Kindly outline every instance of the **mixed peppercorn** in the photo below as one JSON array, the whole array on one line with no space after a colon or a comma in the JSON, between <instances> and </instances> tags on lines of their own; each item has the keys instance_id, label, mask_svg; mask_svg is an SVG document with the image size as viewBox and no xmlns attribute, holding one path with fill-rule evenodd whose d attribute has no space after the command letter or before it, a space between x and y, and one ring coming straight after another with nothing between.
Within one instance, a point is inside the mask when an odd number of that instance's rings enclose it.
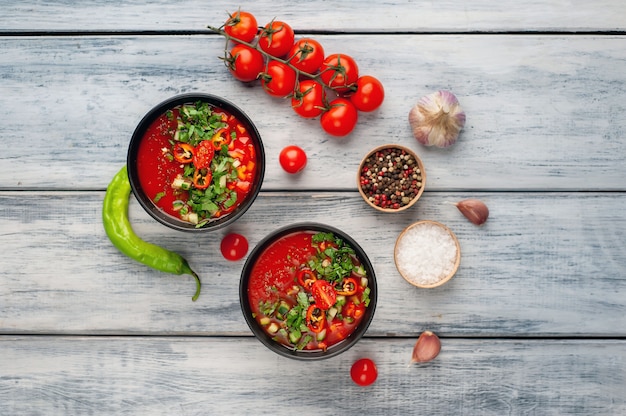
<instances>
[{"instance_id":1,"label":"mixed peppercorn","mask_svg":"<svg viewBox=\"0 0 626 416\"><path fill-rule=\"evenodd\" d=\"M423 185L422 180L422 173L415 157L402 149L389 147L379 150L366 158L360 171L360 185L369 202L379 207L387 209L398 209L407 205L417 196L420 189Z\"/></svg>"}]
</instances>

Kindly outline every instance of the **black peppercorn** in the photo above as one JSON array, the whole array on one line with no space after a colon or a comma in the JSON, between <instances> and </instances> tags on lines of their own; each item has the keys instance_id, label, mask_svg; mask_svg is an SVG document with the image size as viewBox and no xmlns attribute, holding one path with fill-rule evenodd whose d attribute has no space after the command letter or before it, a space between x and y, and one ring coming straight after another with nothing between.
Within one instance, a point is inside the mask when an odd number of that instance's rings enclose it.
<instances>
[{"instance_id":1,"label":"black peppercorn","mask_svg":"<svg viewBox=\"0 0 626 416\"><path fill-rule=\"evenodd\" d=\"M360 184L363 192L371 203L384 209L398 209L407 205L416 197L422 185L422 177L416 160L411 154L400 148L383 148L365 159L360 172Z\"/></svg>"}]
</instances>

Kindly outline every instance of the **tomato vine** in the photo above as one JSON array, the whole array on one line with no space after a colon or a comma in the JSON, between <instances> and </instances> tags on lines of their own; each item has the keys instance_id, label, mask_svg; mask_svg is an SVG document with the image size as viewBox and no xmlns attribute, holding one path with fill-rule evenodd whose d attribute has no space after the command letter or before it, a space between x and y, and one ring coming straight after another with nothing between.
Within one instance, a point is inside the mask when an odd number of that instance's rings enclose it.
<instances>
[{"instance_id":1,"label":"tomato vine","mask_svg":"<svg viewBox=\"0 0 626 416\"><path fill-rule=\"evenodd\" d=\"M254 27L257 19L249 13L240 10L231 14L225 23L219 27L207 26L207 28L225 38L224 56L220 57L234 77L243 82L253 82L259 80L265 91L272 96L280 98L290 98L293 111L305 118L314 118L321 115L320 123L324 131L333 136L346 136L352 132L357 123L359 111L368 112L373 111L380 107L384 99L384 90L381 82L369 75L360 76L357 64L351 56L344 54L332 54L325 56L322 44L311 38L295 39L293 29L286 23L273 20L263 27Z\"/></svg>"}]
</instances>

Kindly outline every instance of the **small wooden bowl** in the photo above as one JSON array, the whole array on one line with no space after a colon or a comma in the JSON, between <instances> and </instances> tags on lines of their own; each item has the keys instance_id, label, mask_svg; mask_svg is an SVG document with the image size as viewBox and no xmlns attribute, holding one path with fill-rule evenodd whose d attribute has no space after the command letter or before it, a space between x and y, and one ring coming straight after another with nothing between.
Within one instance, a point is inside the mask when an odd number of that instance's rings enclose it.
<instances>
[{"instance_id":1,"label":"small wooden bowl","mask_svg":"<svg viewBox=\"0 0 626 416\"><path fill-rule=\"evenodd\" d=\"M357 185L359 193L367 204L378 211L389 213L401 212L413 206L421 196L425 188L426 174L423 163L414 151L404 146L396 144L384 144L373 149L362 159L357 172ZM363 188L361 181L362 172L368 158L381 151L386 150L387 149L397 149L411 155L416 160L419 171L421 185L417 191L416 195L412 198L408 204L395 208L378 206L372 201L370 201L369 196Z\"/></svg>"},{"instance_id":2,"label":"small wooden bowl","mask_svg":"<svg viewBox=\"0 0 626 416\"><path fill-rule=\"evenodd\" d=\"M460 264L461 253L459 241L453 232L447 227L439 222L426 220L413 223L402 231L396 241L394 252L394 261L397 269L400 274L406 281L415 286L421 288L434 288L442 285L449 281L455 274ZM409 265L400 266L398 261L400 243L404 238L408 238L409 233L417 230L419 227L434 226L447 233L454 243L456 249L454 255L450 257L449 261L454 261L452 268L448 271L447 265L442 267L443 271L447 271L447 274L441 274L439 279L433 282L423 283L417 281L406 273L406 269ZM426 258L429 256L422 256L423 247L410 247L411 250L415 250L417 255L421 258ZM421 267L417 263L414 267Z\"/></svg>"}]
</instances>

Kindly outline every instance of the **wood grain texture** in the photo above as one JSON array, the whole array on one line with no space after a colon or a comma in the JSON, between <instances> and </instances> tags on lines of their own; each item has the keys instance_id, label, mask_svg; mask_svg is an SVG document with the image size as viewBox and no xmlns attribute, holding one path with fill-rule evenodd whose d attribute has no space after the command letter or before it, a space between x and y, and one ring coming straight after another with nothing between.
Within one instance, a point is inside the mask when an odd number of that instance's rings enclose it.
<instances>
[{"instance_id":1,"label":"wood grain texture","mask_svg":"<svg viewBox=\"0 0 626 416\"><path fill-rule=\"evenodd\" d=\"M79 414L152 415L261 414L265 415L322 414L421 415L428 409L428 414L455 415L591 414L618 415L626 413L626 402L621 387L626 381L626 341L481 340L442 339L442 353L432 362L408 367L414 339L364 339L340 356L315 363L305 363L277 356L252 338L0 337L0 414L37 414L56 415ZM378 367L378 380L367 388L356 386L349 378L351 363L364 356L373 358Z\"/></svg>"},{"instance_id":2,"label":"wood grain texture","mask_svg":"<svg viewBox=\"0 0 626 416\"><path fill-rule=\"evenodd\" d=\"M207 24L218 26L225 20L228 11L233 12L239 7L255 14L261 26L275 18L288 22L298 31L379 32L413 31L420 32L523 31L614 31L626 29L626 6L621 0L600 0L592 2L581 0L527 0L523 1L505 0L496 2L485 0L466 2L458 0L444 0L436 2L420 0L410 0L365 2L358 0L313 2L301 0L293 1L215 1L183 0L174 2L161 0L147 2L139 0L93 0L77 2L66 0L50 2L29 0L3 4L3 12L0 16L0 30L12 32L27 31L134 31L138 30L159 31L178 31L203 30Z\"/></svg>"},{"instance_id":3,"label":"wood grain texture","mask_svg":"<svg viewBox=\"0 0 626 416\"><path fill-rule=\"evenodd\" d=\"M421 0L232 2L119 0L55 1L28 0L0 5L0 144L0 415L272 414L475 415L626 415L626 164L626 3L620 0L430 1ZM143 115L162 100L185 92L208 92L228 98L252 117L263 136L267 158L266 178L259 199L241 219L227 229L199 236L177 232L156 224L131 197L130 220L139 236L184 255L204 280L199 301L190 301L195 288L192 277L162 274L125 257L107 240L100 219L105 186L124 163L130 136ZM323 222L346 231L366 250L376 270L379 292L377 312L365 338L343 355L317 363L302 363L277 356L252 337L239 308L238 285L243 261L227 262L219 253L220 240L228 231L244 233L252 247L275 228L303 221ZM223 54L224 40L205 29L207 24L219 26L230 11L240 6L255 13L261 25L275 17L290 23L301 36L312 35L330 52L354 55L362 72L381 78L386 90L385 104L373 114L362 114L353 136L339 140L323 134L316 120L300 120L284 102L232 79L218 57ZM361 158L372 148L389 141L415 148L427 167L426 192L416 207L399 215L384 215L369 209L356 193L356 169ZM418 219L439 220L450 227L460 239L462 255L460 271L447 285L433 290L416 289L400 278L393 263L393 245L402 229ZM425 148L414 141L406 118L410 109L421 96L443 88L457 94L469 118L457 145L447 150ZM407 366L416 337L427 328L442 336L443 351L432 364ZM473 226L449 203L470 197L482 198L490 207L491 217L483 227ZM310 159L301 175L286 175L277 162L279 151L288 144L302 145ZM375 385L360 389L349 379L350 364L364 356L376 361L380 375Z\"/></svg>"},{"instance_id":4,"label":"wood grain texture","mask_svg":"<svg viewBox=\"0 0 626 416\"><path fill-rule=\"evenodd\" d=\"M212 36L16 37L0 37L0 69L3 91L0 102L6 117L0 135L5 150L0 157L0 189L104 189L109 179L125 161L127 145L138 122L151 107L176 94L197 91L220 95L239 105L257 124L265 144L268 163L264 190L315 189L354 190L358 161L373 147L390 141L413 147L424 161L428 175L427 190L625 190L626 106L622 93L626 88L626 52L624 36L369 36L319 36L328 52L346 52L357 58L362 72L374 74L384 82L387 99L377 113L361 115L358 126L349 138L337 139L324 134L317 120L302 120L284 102L270 98L260 87L249 88L231 78L218 58L224 43ZM445 150L421 147L413 138L407 120L408 112L420 97L438 89L452 90L459 98L469 118L457 145ZM276 163L280 150L291 143L301 145L309 155L309 167L298 177L287 176Z\"/></svg>"},{"instance_id":5,"label":"wood grain texture","mask_svg":"<svg viewBox=\"0 0 626 416\"><path fill-rule=\"evenodd\" d=\"M191 276L175 276L154 271L123 256L111 245L104 233L100 218L101 192L60 193L4 192L0 194L0 244L3 248L0 275L0 333L237 335L249 333L239 307L238 284L243 262L226 262L219 253L219 244L224 234L235 231L247 236L251 248L276 228L309 220L334 226L348 233L364 248L374 266L379 286L379 304L368 334L379 336L415 336L428 327L448 336L626 336L624 321L626 290L626 219L624 194L496 193L425 193L414 208L402 214L381 214L366 206L357 193L262 193L249 211L233 225L218 231L197 236L168 229L152 220L132 198L130 210L131 222L140 237L183 254L203 279L203 291L197 303L190 300L195 288ZM440 289L416 289L401 278L392 260L395 240L404 227L422 218L444 222L458 235L462 250L461 266L455 277ZM481 198L490 206L491 217L482 228L470 224L450 203L470 196Z\"/></svg>"}]
</instances>

